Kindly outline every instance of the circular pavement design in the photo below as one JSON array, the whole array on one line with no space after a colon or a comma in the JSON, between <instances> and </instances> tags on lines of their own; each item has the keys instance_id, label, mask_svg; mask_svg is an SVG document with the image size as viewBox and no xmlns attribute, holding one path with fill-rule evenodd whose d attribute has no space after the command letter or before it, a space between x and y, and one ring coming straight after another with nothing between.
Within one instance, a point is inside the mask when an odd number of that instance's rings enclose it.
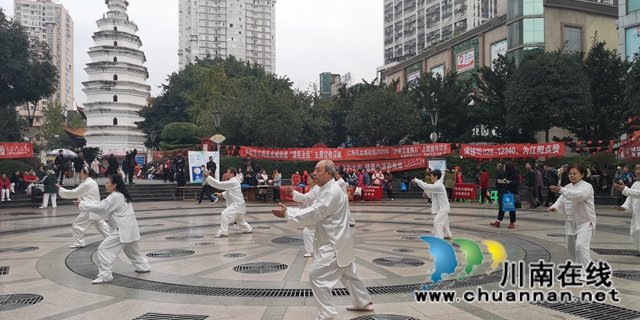
<instances>
[{"instance_id":1,"label":"circular pavement design","mask_svg":"<svg viewBox=\"0 0 640 320\"><path fill-rule=\"evenodd\" d=\"M243 297L259 297L280 298L309 297L313 295L310 289L283 289L224 287L215 287L188 285L146 280L141 278L126 276L113 272L114 280L104 285L112 285L134 289L167 293L212 296ZM71 252L65 260L67 267L73 272L88 279L94 279L98 269L91 258L101 242L97 242ZM533 242L508 235L495 233L490 233L489 239L509 242L520 247L525 253L524 261L527 266L529 262L536 262L540 259L549 262L552 255L543 247ZM468 277L463 281L449 280L430 287L434 289L442 286L453 287L460 287L473 286L500 281L501 276L498 272L486 275ZM405 294L422 289L427 282L401 285L377 286L368 287L369 293L373 295L382 294ZM165 232L183 231L200 228L203 226L192 226L188 227L170 228ZM348 291L343 288L333 289L332 295L337 296L349 296ZM456 229L468 232L478 232L471 228L460 227ZM390 221L369 221L373 223L388 224L398 224ZM162 231L157 230L149 233L157 234ZM276 221L261 221L261 223L271 223ZM483 236L487 236L487 232L483 231Z\"/></svg>"}]
</instances>

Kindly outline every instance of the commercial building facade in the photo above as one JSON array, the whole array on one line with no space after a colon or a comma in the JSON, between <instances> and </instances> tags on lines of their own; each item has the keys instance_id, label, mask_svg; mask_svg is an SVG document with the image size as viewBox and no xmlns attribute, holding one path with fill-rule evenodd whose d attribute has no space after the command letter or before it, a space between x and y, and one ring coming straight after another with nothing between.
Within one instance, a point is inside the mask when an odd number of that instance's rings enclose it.
<instances>
[{"instance_id":1,"label":"commercial building facade","mask_svg":"<svg viewBox=\"0 0 640 320\"><path fill-rule=\"evenodd\" d=\"M195 62L197 58L216 57L226 58L232 56L240 60L262 65L267 72L275 73L276 63L276 43L275 8L276 0L200 0L196 1L179 0L179 48L178 52L180 69L184 69L187 64Z\"/></svg>"},{"instance_id":2,"label":"commercial building facade","mask_svg":"<svg viewBox=\"0 0 640 320\"><path fill-rule=\"evenodd\" d=\"M619 30L619 51L622 55L623 59L633 59L635 54L640 54L640 0L619 0L618 13L619 11L619 19L618 24Z\"/></svg>"}]
</instances>

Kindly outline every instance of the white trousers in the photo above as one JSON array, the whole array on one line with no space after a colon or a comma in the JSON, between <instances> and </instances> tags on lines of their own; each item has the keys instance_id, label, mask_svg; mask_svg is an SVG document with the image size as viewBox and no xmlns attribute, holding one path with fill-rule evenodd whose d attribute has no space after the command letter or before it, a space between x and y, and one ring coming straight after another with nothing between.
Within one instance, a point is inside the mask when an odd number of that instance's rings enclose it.
<instances>
[{"instance_id":1,"label":"white trousers","mask_svg":"<svg viewBox=\"0 0 640 320\"><path fill-rule=\"evenodd\" d=\"M80 213L72 223L72 232L74 239L73 245L82 247L86 246L84 239L84 235L87 230L91 224L94 224L98 232L105 238L109 235L110 229L107 223L102 219L91 219L89 213Z\"/></svg>"},{"instance_id":2,"label":"white trousers","mask_svg":"<svg viewBox=\"0 0 640 320\"><path fill-rule=\"evenodd\" d=\"M242 231L247 232L251 232L252 228L244 219L244 213L238 211L238 209L234 206L230 206L223 210L221 214L220 227L218 234L228 235L228 230L230 222L235 221L241 229Z\"/></svg>"},{"instance_id":3,"label":"white trousers","mask_svg":"<svg viewBox=\"0 0 640 320\"><path fill-rule=\"evenodd\" d=\"M449 237L453 237L452 236L449 226L449 223L448 212L440 212L435 215L434 222L434 226L435 236L439 238Z\"/></svg>"},{"instance_id":4,"label":"white trousers","mask_svg":"<svg viewBox=\"0 0 640 320\"><path fill-rule=\"evenodd\" d=\"M56 203L57 195L56 193L44 193L43 198L42 207L46 208L48 205L48 201L50 196L51 197L52 207L55 208L57 207L57 201Z\"/></svg>"},{"instance_id":5,"label":"white trousers","mask_svg":"<svg viewBox=\"0 0 640 320\"><path fill-rule=\"evenodd\" d=\"M579 231L574 235L566 235L568 251L572 261L577 264L582 264L582 275L585 276L586 272L585 271L591 260L590 255L590 242L594 232L593 226L590 226L589 228L583 231Z\"/></svg>"},{"instance_id":6,"label":"white trousers","mask_svg":"<svg viewBox=\"0 0 640 320\"><path fill-rule=\"evenodd\" d=\"M313 249L314 234L314 230L309 228L310 227L305 227L303 231L304 248L305 248L306 253L308 253L312 254L314 252Z\"/></svg>"},{"instance_id":7,"label":"white trousers","mask_svg":"<svg viewBox=\"0 0 640 320\"><path fill-rule=\"evenodd\" d=\"M351 213L349 209L348 213L349 221L350 226L351 225L355 225L356 223L355 219L353 218Z\"/></svg>"},{"instance_id":8,"label":"white trousers","mask_svg":"<svg viewBox=\"0 0 640 320\"><path fill-rule=\"evenodd\" d=\"M632 241L636 248L640 251L640 230L635 230L631 229L630 234Z\"/></svg>"},{"instance_id":9,"label":"white trousers","mask_svg":"<svg viewBox=\"0 0 640 320\"><path fill-rule=\"evenodd\" d=\"M75 172L74 170L74 177L73 175L74 180L74 184L77 185L78 185L82 182L81 179L81 173L79 172Z\"/></svg>"},{"instance_id":10,"label":"white trousers","mask_svg":"<svg viewBox=\"0 0 640 320\"><path fill-rule=\"evenodd\" d=\"M97 277L108 280L113 280L112 271L112 266L120 251L124 251L125 254L131 261L136 268L142 271L148 271L151 267L148 261L141 253L138 245L138 241L134 241L129 243L124 243L120 242L119 232L117 228L113 233L106 237L98 248L99 273Z\"/></svg>"},{"instance_id":11,"label":"white trousers","mask_svg":"<svg viewBox=\"0 0 640 320\"><path fill-rule=\"evenodd\" d=\"M343 267L339 267L337 263L337 259L334 257L330 264L325 266L314 263L309 275L314 298L318 311L318 318L323 320L332 319L339 314L331 298L331 291L337 284L339 280L350 293L350 298L353 305L359 308L365 307L372 301L369 293L357 270L354 261L347 266Z\"/></svg>"},{"instance_id":12,"label":"white trousers","mask_svg":"<svg viewBox=\"0 0 640 320\"><path fill-rule=\"evenodd\" d=\"M10 194L11 190L9 189L2 189L1 194L2 194L2 198L3 202L5 200L9 200L10 198Z\"/></svg>"}]
</instances>

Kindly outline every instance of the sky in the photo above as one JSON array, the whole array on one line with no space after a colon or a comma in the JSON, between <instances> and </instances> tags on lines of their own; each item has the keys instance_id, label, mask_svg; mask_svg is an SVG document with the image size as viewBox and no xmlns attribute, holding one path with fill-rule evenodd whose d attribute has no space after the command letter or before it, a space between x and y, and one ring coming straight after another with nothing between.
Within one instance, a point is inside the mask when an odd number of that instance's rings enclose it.
<instances>
[{"instance_id":1,"label":"sky","mask_svg":"<svg viewBox=\"0 0 640 320\"><path fill-rule=\"evenodd\" d=\"M288 77L294 84L294 88L307 90L314 84L319 83L319 73L326 72L344 74L351 72L354 84L364 79L371 82L376 76L376 67L383 65L383 5L381 0L276 0L276 75ZM151 96L158 96L161 92L160 87L171 73L178 71L178 0L129 0L128 14L130 19L139 26L138 35L141 39L147 60L146 65L150 75L147 84L151 86ZM91 37L98 29L96 22L107 10L104 0L57 0L69 11L75 25L74 30L74 87L75 103L80 106L86 101L82 83L89 78L83 68L90 60L87 52L94 44ZM14 0L0 0L0 6L8 16L13 16Z\"/></svg>"}]
</instances>

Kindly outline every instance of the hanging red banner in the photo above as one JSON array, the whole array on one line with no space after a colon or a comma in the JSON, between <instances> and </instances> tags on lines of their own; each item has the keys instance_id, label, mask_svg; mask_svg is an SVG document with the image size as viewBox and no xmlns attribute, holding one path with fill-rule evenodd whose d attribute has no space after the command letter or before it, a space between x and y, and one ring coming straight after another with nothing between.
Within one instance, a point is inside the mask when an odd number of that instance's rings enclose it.
<instances>
[{"instance_id":1,"label":"hanging red banner","mask_svg":"<svg viewBox=\"0 0 640 320\"><path fill-rule=\"evenodd\" d=\"M469 145L465 144L461 145L460 156L464 157L481 159L502 158L533 157L549 157L562 156L564 152L564 149L561 143L549 143L545 144L513 144L491 145Z\"/></svg>"},{"instance_id":2,"label":"hanging red banner","mask_svg":"<svg viewBox=\"0 0 640 320\"><path fill-rule=\"evenodd\" d=\"M623 154L625 159L628 159L636 161L640 160L640 141L632 141L627 144L623 149Z\"/></svg>"},{"instance_id":3,"label":"hanging red banner","mask_svg":"<svg viewBox=\"0 0 640 320\"><path fill-rule=\"evenodd\" d=\"M33 144L26 142L0 142L0 159L25 158L33 157Z\"/></svg>"},{"instance_id":4,"label":"hanging red banner","mask_svg":"<svg viewBox=\"0 0 640 320\"><path fill-rule=\"evenodd\" d=\"M358 170L363 168L368 172L373 172L378 167L380 167L382 172L386 172L388 169L392 171L400 171L424 168L426 168L427 164L426 158L408 158L410 159L387 160L374 161L360 162L335 162L336 166L343 166L346 170L353 169Z\"/></svg>"},{"instance_id":5,"label":"hanging red banner","mask_svg":"<svg viewBox=\"0 0 640 320\"><path fill-rule=\"evenodd\" d=\"M262 160L289 161L309 161L313 162L327 159L335 161L362 161L399 159L421 157L436 157L451 153L451 148L450 144L444 143L439 144L427 144L390 147L343 148L300 148L284 149L264 148L248 147L242 146L240 152L241 157L250 156L255 159Z\"/></svg>"}]
</instances>

